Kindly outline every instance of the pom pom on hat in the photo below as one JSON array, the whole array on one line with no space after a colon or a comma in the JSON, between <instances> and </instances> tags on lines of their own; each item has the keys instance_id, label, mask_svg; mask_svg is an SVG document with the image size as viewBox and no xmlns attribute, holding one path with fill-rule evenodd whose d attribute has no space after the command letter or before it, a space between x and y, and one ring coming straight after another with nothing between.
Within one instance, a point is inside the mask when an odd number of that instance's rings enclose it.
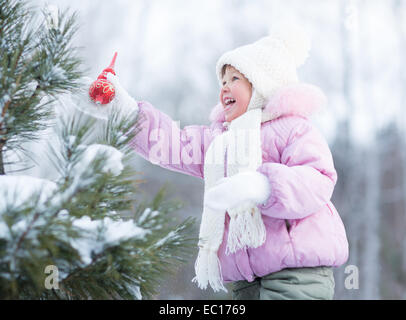
<instances>
[{"instance_id":1,"label":"pom pom on hat","mask_svg":"<svg viewBox=\"0 0 406 320\"><path fill-rule=\"evenodd\" d=\"M283 25L279 25L273 30L272 28L270 33L271 35L270 37L276 38L281 40L286 47L290 54L292 54L296 67L302 66L308 57L311 45L310 36L301 28L295 24L285 24Z\"/></svg>"}]
</instances>

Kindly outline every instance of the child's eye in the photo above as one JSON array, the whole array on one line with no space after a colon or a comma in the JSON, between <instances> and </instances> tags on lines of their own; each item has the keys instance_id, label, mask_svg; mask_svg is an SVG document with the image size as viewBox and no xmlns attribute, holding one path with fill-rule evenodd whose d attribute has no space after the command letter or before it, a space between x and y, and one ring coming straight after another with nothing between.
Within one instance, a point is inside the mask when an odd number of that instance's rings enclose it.
<instances>
[{"instance_id":1,"label":"child's eye","mask_svg":"<svg viewBox=\"0 0 406 320\"><path fill-rule=\"evenodd\" d=\"M237 76L233 76L232 80L233 79L234 80L238 80L239 78Z\"/></svg>"}]
</instances>

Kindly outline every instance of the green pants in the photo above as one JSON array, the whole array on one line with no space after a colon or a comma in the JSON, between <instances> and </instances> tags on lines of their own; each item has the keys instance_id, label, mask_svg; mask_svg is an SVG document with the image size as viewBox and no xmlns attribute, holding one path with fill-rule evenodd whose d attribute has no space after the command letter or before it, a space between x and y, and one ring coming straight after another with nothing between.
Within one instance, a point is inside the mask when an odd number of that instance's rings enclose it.
<instances>
[{"instance_id":1,"label":"green pants","mask_svg":"<svg viewBox=\"0 0 406 320\"><path fill-rule=\"evenodd\" d=\"M312 267L310 268L289 268L278 271L256 279L252 282L244 281L238 281L233 284L233 289L232 296L234 300L324 300L332 300L334 295L334 289L335 285L332 267Z\"/></svg>"}]
</instances>

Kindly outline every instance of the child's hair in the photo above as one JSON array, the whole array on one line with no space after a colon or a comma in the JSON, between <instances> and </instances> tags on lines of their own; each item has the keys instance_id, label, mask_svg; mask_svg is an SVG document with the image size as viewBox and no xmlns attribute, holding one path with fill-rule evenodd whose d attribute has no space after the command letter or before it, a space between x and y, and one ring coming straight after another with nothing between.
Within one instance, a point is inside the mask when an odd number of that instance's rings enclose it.
<instances>
[{"instance_id":1,"label":"child's hair","mask_svg":"<svg viewBox=\"0 0 406 320\"><path fill-rule=\"evenodd\" d=\"M234 67L230 64L227 64L223 65L223 66L221 70L221 78L223 78L228 67ZM249 82L251 86L253 86L250 80L247 79Z\"/></svg>"},{"instance_id":2,"label":"child's hair","mask_svg":"<svg viewBox=\"0 0 406 320\"><path fill-rule=\"evenodd\" d=\"M221 77L223 78L225 74L227 68L231 66L230 64L227 64L223 65L223 66L221 70Z\"/></svg>"}]
</instances>

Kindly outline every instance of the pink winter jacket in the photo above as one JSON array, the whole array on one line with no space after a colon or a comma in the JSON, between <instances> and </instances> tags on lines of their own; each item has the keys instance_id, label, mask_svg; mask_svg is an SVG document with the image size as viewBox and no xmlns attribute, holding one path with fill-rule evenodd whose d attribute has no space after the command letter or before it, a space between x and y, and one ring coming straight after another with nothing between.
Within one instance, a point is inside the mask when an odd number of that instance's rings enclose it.
<instances>
[{"instance_id":1,"label":"pink winter jacket","mask_svg":"<svg viewBox=\"0 0 406 320\"><path fill-rule=\"evenodd\" d=\"M263 163L257 170L268 177L271 188L271 195L264 204L259 205L267 232L266 241L262 246L254 249L241 250L226 256L225 251L230 217L226 214L224 238L218 253L221 264L222 275L225 282L241 280L252 281L256 278L285 268L321 266L340 266L348 260L348 245L345 229L339 214L330 200L337 178L331 153L325 139L307 118L325 103L325 96L318 88L307 84L299 84L282 89L276 93L264 108L271 120L262 123L261 128L262 154ZM139 102L140 115L139 132L131 143L136 152L148 160L165 168L198 177L203 178L203 170L204 154L214 137L224 131L224 115L221 103L214 107L210 116L211 126L193 125L180 129L172 119L146 102Z\"/></svg>"}]
</instances>

